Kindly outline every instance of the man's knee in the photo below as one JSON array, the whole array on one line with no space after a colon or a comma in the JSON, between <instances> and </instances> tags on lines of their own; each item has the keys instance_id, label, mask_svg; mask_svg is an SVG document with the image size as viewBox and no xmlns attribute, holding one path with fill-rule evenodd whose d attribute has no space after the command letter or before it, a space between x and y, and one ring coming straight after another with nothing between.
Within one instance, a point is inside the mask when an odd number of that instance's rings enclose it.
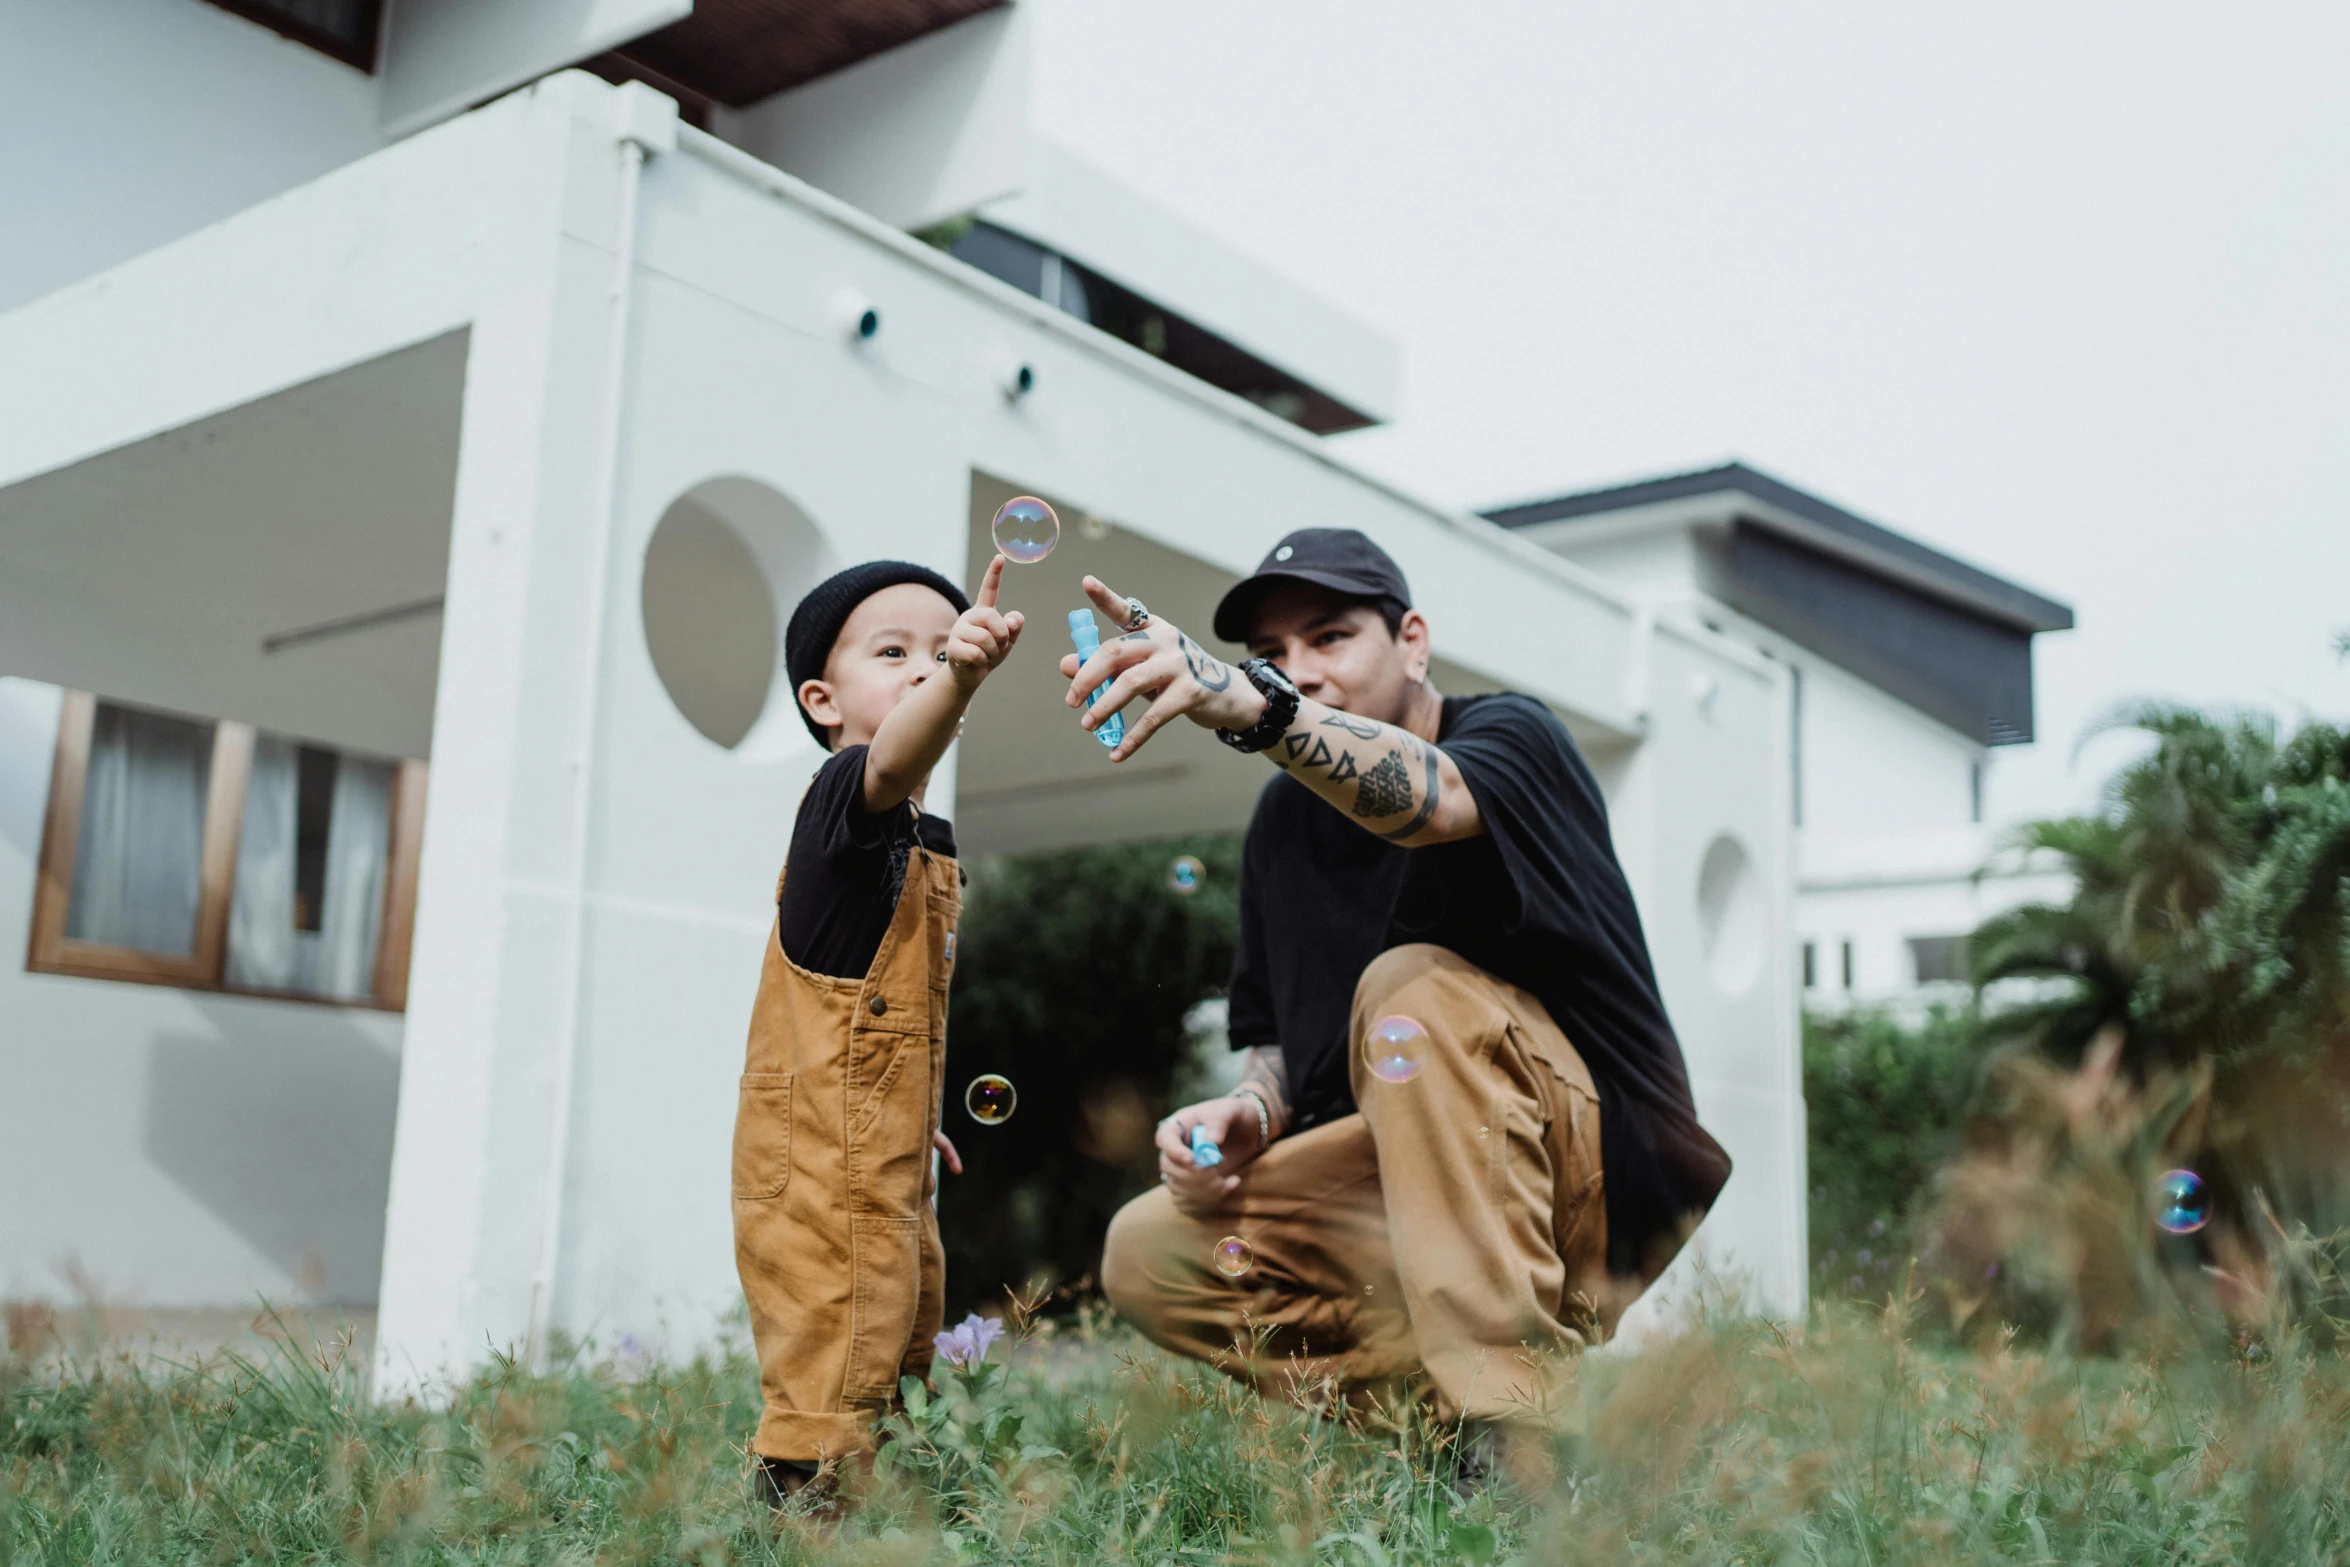
<instances>
[{"instance_id":1,"label":"man's knee","mask_svg":"<svg viewBox=\"0 0 2350 1567\"><path fill-rule=\"evenodd\" d=\"M1428 944L1408 944L1389 949L1368 964L1357 983L1353 1009L1357 1037L1377 1019L1397 1013L1418 1018L1425 1024L1439 1017L1468 1021L1473 1017L1481 1023L1500 1011L1499 984L1491 975L1446 948Z\"/></svg>"},{"instance_id":2,"label":"man's knee","mask_svg":"<svg viewBox=\"0 0 2350 1567\"><path fill-rule=\"evenodd\" d=\"M1105 1237L1101 1269L1102 1288L1116 1311L1129 1322L1147 1332L1162 1316L1171 1282L1166 1264L1173 1251L1171 1230L1183 1223L1168 1193L1162 1188L1147 1192L1124 1205L1114 1216Z\"/></svg>"}]
</instances>

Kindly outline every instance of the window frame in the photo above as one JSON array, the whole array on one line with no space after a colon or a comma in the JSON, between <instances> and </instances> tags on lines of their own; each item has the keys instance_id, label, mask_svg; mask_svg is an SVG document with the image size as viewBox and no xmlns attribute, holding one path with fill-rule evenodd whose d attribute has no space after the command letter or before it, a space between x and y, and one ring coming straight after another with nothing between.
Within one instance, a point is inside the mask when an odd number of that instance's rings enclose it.
<instances>
[{"instance_id":1,"label":"window frame","mask_svg":"<svg viewBox=\"0 0 2350 1567\"><path fill-rule=\"evenodd\" d=\"M26 971L143 984L338 1007L405 1012L417 897L418 871L429 768L420 760L399 760L391 802L384 899L369 997L345 998L229 985L225 979L227 939L239 842L256 736L250 724L173 714L190 722L212 724L214 736L200 858L199 901L193 950L185 958L68 937L66 933L98 698L89 692L68 689L63 694L37 873Z\"/></svg>"}]
</instances>

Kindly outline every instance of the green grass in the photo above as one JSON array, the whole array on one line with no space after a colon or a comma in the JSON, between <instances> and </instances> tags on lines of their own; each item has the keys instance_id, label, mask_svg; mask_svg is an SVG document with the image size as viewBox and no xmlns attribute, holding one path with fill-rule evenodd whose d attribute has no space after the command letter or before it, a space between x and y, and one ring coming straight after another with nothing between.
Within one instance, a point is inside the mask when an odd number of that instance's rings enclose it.
<instances>
[{"instance_id":1,"label":"green grass","mask_svg":"<svg viewBox=\"0 0 2350 1567\"><path fill-rule=\"evenodd\" d=\"M1201 1368L1174 1363L1094 1318L1032 1334L1009 1368L970 1382L949 1375L893 1446L864 1511L831 1535L772 1517L753 1499L740 1446L755 1414L752 1369L737 1359L635 1374L583 1363L543 1378L500 1365L463 1387L445 1409L370 1404L350 1368L289 1357L168 1367L116 1361L40 1376L19 1364L0 1375L0 1560L6 1563L225 1562L1327 1562L1359 1567L1385 1562L2317 1562L2350 1560L2350 1364L2288 1337L2253 1355L2213 1348L2088 1359L1998 1343L1980 1352L1921 1348L1898 1313L1837 1310L1798 1334L1755 1322L1717 1321L1642 1355L1591 1357L1561 1437L1556 1485L1455 1496L1449 1434L1413 1417L1339 1424L1260 1400Z\"/></svg>"}]
</instances>

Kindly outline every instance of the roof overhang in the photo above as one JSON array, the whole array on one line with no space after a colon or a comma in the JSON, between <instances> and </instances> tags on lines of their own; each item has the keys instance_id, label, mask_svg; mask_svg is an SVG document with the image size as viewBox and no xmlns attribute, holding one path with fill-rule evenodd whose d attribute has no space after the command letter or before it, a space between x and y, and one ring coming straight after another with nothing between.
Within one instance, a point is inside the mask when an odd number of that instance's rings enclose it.
<instances>
[{"instance_id":1,"label":"roof overhang","mask_svg":"<svg viewBox=\"0 0 2350 1567\"><path fill-rule=\"evenodd\" d=\"M689 16L621 46L613 52L714 103L739 108L825 76L1005 4L1007 0L695 0Z\"/></svg>"},{"instance_id":2,"label":"roof overhang","mask_svg":"<svg viewBox=\"0 0 2350 1567\"><path fill-rule=\"evenodd\" d=\"M2072 608L1929 547L1737 462L1710 469L1494 509L1482 513L1492 521L1545 543L1596 542L1604 538L1698 524L1746 524L1774 533L2008 628L2030 634L2073 628Z\"/></svg>"}]
</instances>

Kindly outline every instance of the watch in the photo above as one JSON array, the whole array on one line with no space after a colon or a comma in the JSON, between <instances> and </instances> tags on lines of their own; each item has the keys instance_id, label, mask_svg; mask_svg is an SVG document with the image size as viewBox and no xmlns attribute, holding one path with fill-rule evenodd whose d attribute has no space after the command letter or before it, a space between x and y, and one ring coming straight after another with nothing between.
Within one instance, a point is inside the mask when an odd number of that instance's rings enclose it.
<instances>
[{"instance_id":1,"label":"watch","mask_svg":"<svg viewBox=\"0 0 2350 1567\"><path fill-rule=\"evenodd\" d=\"M1302 698L1296 687L1274 663L1264 658L1253 658L1240 666L1240 672L1267 699L1264 712L1256 723L1244 730L1216 729L1217 738L1228 746L1246 753L1259 753L1268 749L1287 732L1296 719Z\"/></svg>"}]
</instances>

